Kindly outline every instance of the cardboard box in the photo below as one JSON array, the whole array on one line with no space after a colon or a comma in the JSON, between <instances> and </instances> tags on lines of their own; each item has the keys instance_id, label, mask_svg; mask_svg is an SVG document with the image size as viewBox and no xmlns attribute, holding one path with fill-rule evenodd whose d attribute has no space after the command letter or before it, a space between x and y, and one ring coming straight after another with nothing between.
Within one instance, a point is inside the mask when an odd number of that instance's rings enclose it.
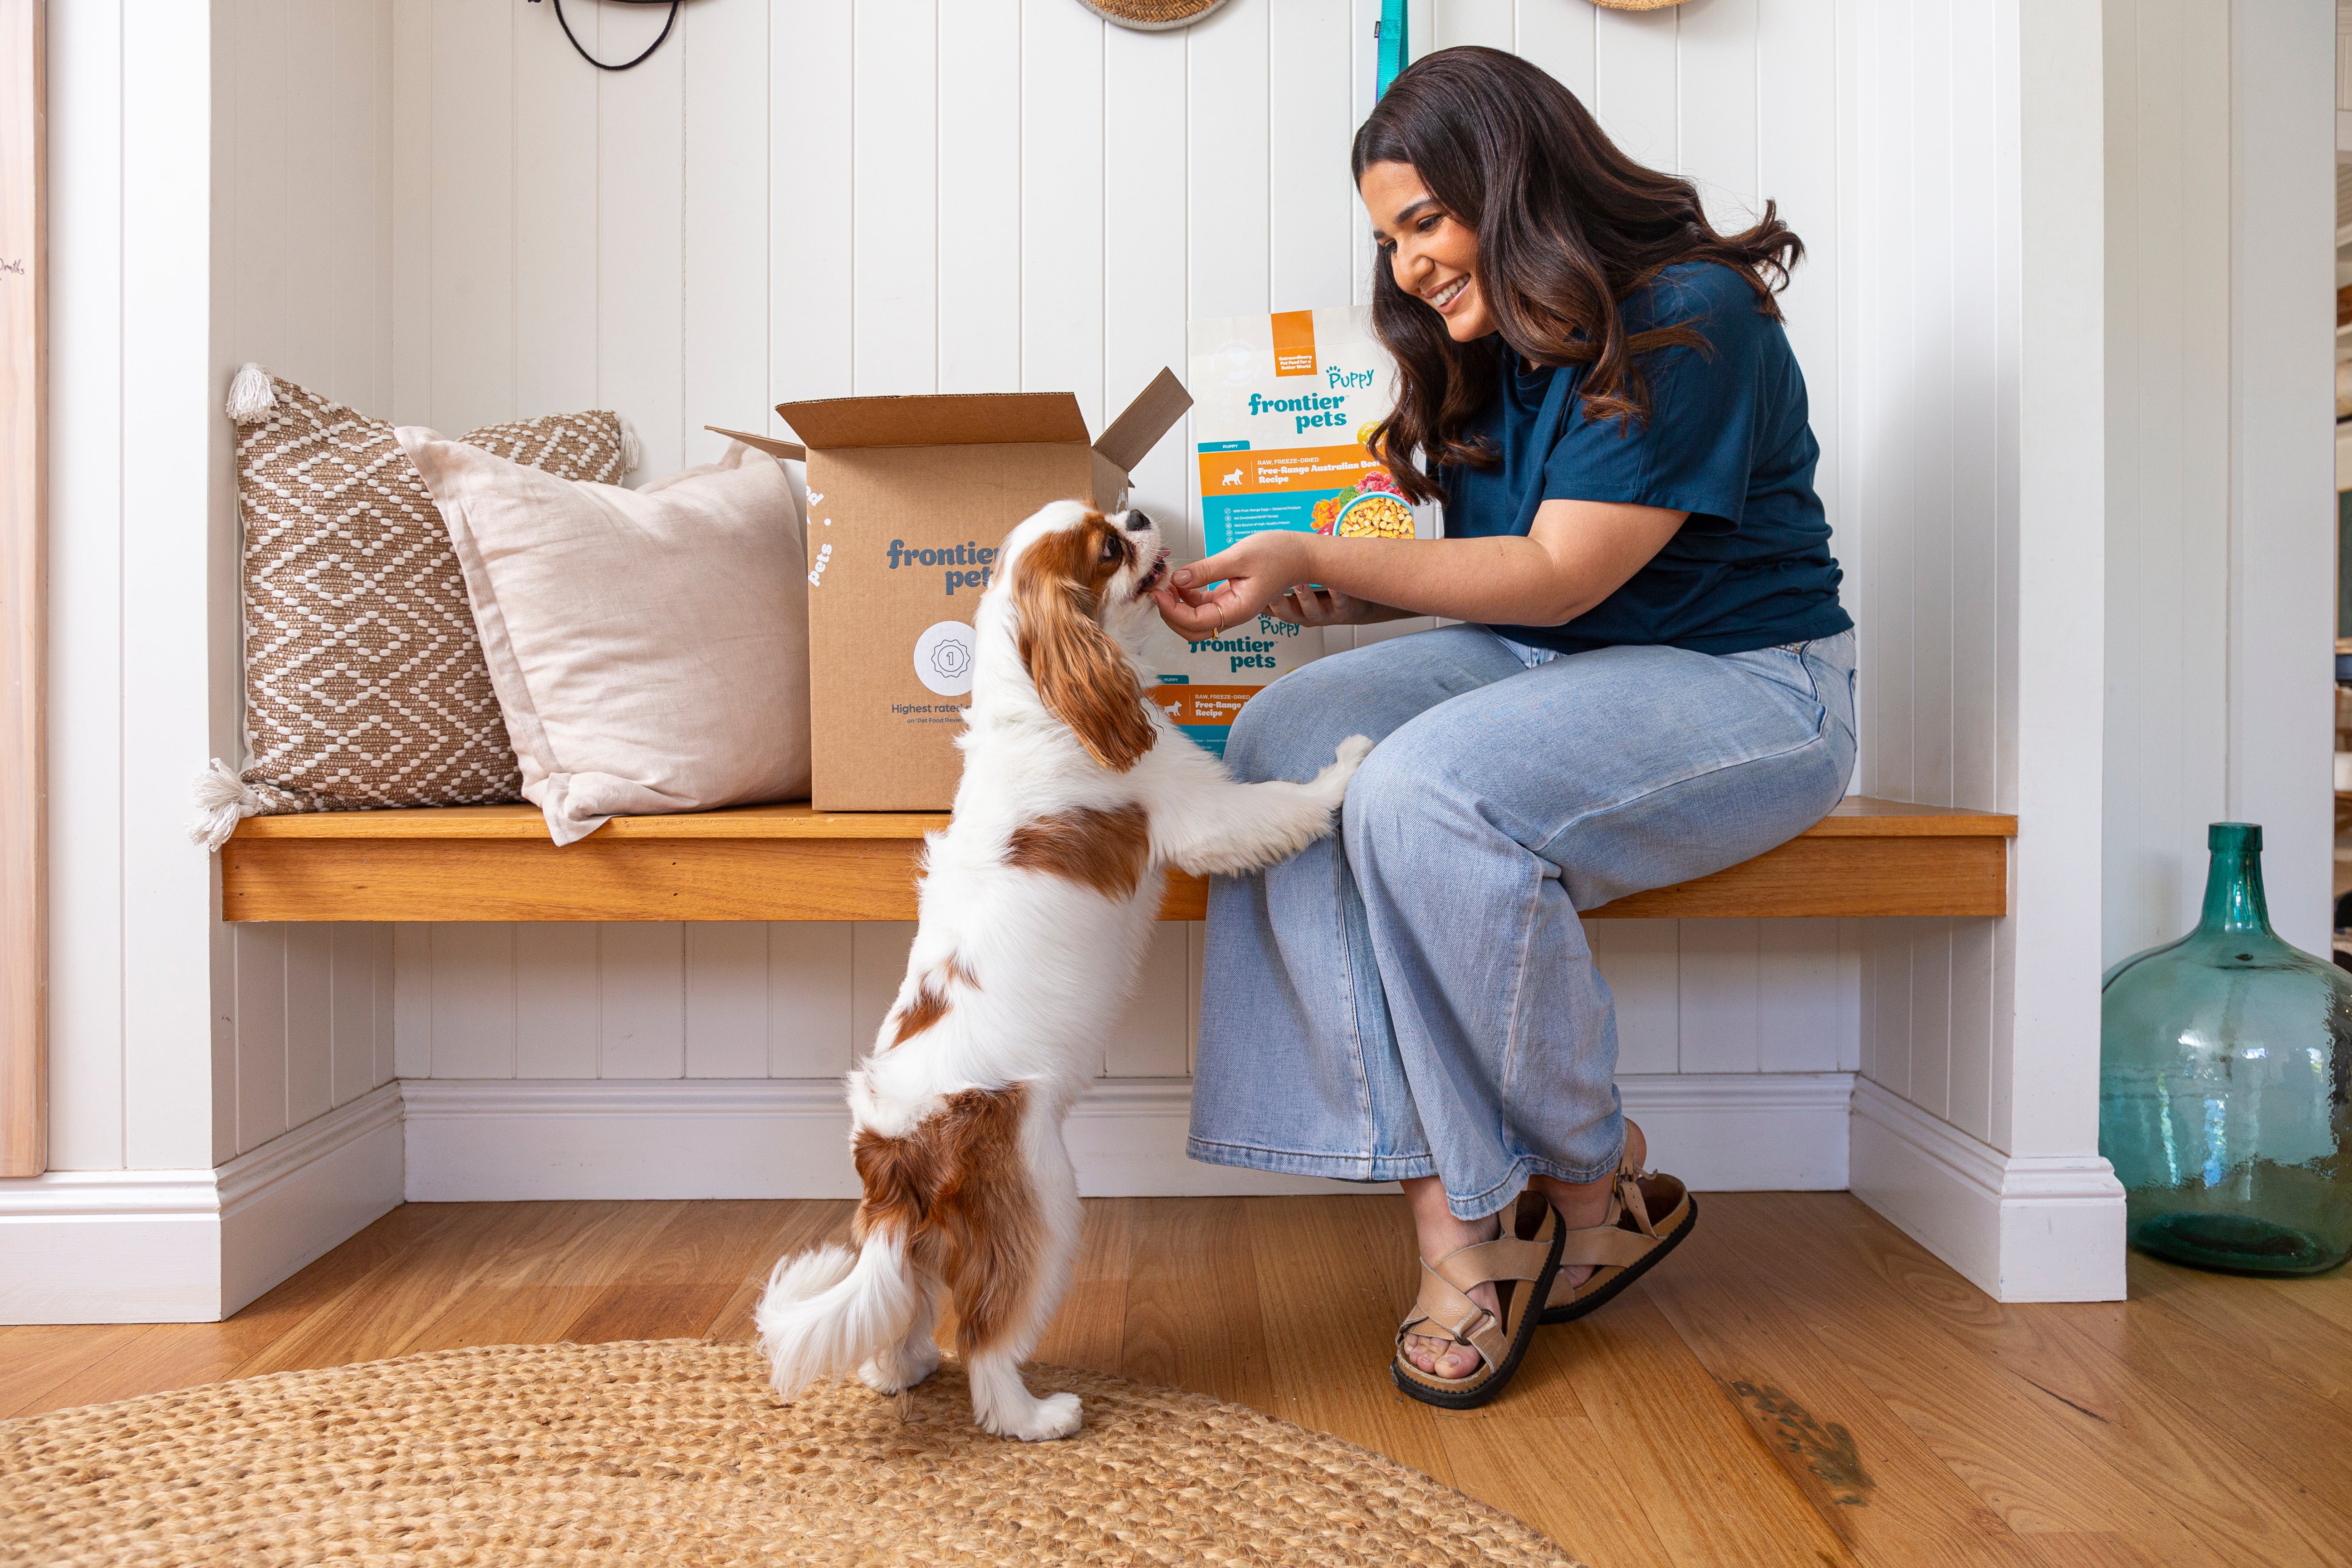
<instances>
[{"instance_id":1,"label":"cardboard box","mask_svg":"<svg viewBox=\"0 0 2352 1568\"><path fill-rule=\"evenodd\" d=\"M1174 373L1165 370L1091 445L1076 398L1068 393L856 397L778 405L802 446L724 431L773 454L807 460L813 803L820 810L946 810L951 804L962 758L954 746L972 681L971 623L1003 535L1048 501L1076 497L1116 507L1128 490L1130 470L1192 405Z\"/></svg>"}]
</instances>

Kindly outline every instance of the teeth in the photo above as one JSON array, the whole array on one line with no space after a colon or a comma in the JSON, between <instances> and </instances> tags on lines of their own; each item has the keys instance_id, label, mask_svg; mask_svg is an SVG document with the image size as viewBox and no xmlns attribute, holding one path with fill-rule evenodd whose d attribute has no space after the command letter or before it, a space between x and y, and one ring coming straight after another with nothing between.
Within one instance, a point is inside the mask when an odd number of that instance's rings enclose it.
<instances>
[{"instance_id":1,"label":"teeth","mask_svg":"<svg viewBox=\"0 0 2352 1568\"><path fill-rule=\"evenodd\" d=\"M1433 305L1440 307L1449 303L1465 289L1470 279L1466 274L1430 298Z\"/></svg>"}]
</instances>

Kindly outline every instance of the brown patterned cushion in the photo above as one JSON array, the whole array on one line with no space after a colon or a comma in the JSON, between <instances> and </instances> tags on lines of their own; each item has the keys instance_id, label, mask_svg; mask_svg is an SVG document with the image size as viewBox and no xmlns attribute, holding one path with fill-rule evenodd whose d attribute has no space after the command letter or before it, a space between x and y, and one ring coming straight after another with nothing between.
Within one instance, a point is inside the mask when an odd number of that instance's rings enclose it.
<instances>
[{"instance_id":1,"label":"brown patterned cushion","mask_svg":"<svg viewBox=\"0 0 2352 1568\"><path fill-rule=\"evenodd\" d=\"M501 803L520 800L520 773L476 632L466 585L439 511L390 426L273 375L264 406L250 367L233 397L243 551L247 763L241 814ZM623 427L615 413L596 411L482 426L460 437L466 443L566 479L617 483L625 473Z\"/></svg>"}]
</instances>

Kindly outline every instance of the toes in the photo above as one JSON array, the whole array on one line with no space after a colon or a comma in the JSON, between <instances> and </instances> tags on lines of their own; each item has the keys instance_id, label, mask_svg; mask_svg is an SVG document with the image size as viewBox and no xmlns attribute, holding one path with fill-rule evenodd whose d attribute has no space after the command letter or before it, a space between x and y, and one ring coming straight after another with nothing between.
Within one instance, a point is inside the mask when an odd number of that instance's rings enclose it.
<instances>
[{"instance_id":1,"label":"toes","mask_svg":"<svg viewBox=\"0 0 2352 1568\"><path fill-rule=\"evenodd\" d=\"M1409 1336L1402 1348L1406 1361L1421 1372L1446 1379L1456 1379L1468 1375L1480 1363L1475 1350L1457 1346L1449 1341L1435 1340L1423 1336Z\"/></svg>"}]
</instances>

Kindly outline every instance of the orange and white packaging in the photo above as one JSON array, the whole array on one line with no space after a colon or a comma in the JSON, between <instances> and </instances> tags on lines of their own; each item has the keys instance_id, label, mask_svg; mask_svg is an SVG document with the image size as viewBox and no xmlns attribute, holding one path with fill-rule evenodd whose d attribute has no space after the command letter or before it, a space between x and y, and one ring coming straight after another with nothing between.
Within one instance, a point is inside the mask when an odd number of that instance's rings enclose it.
<instances>
[{"instance_id":1,"label":"orange and white packaging","mask_svg":"<svg viewBox=\"0 0 2352 1568\"><path fill-rule=\"evenodd\" d=\"M1364 445L1373 428L1393 407L1394 363L1373 332L1369 305L1193 321L1190 340L1194 437L1201 485L1204 551L1213 555L1252 533L1271 529L1310 531L1344 537L1434 537L1435 509L1407 504L1390 473Z\"/></svg>"}]
</instances>

